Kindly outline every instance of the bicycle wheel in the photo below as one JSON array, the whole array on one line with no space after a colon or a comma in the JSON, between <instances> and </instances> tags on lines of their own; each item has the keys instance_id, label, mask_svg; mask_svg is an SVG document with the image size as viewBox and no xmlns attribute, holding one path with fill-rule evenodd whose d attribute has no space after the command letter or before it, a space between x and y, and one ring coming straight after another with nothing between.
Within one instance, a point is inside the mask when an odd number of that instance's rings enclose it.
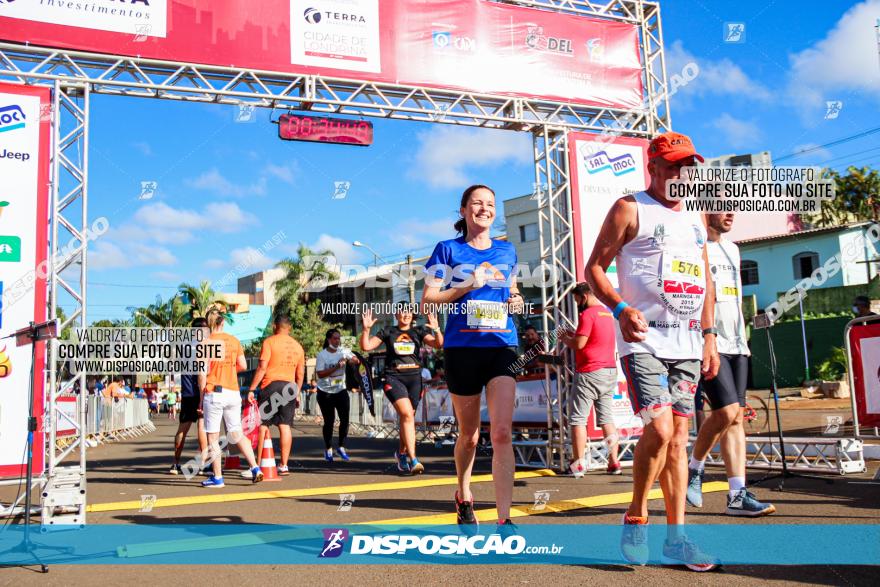
<instances>
[{"instance_id":1,"label":"bicycle wheel","mask_svg":"<svg viewBox=\"0 0 880 587\"><path fill-rule=\"evenodd\" d=\"M746 435L757 435L769 431L769 410L766 402L758 396L754 395L748 395L746 401L744 424Z\"/></svg>"}]
</instances>

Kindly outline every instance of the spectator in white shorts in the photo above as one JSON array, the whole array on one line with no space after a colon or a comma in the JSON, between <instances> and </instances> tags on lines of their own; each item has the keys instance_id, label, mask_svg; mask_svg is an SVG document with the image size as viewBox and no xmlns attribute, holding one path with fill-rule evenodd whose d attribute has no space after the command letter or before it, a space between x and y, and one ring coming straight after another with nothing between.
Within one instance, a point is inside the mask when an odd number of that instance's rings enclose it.
<instances>
[{"instance_id":1,"label":"spectator in white shorts","mask_svg":"<svg viewBox=\"0 0 880 587\"><path fill-rule=\"evenodd\" d=\"M618 459L618 437L613 418L613 398L617 383L617 371L615 361L615 322L612 314L592 293L588 283L582 282L575 287L573 293L579 314L578 325L575 333L567 332L561 336L561 341L575 352L577 380L569 402L569 422L571 426L573 460L569 468L574 477L583 477L586 470L584 458L587 438L586 425L591 408L595 406L597 426L601 426L608 451L607 474L621 475L621 466Z\"/></svg>"}]
</instances>

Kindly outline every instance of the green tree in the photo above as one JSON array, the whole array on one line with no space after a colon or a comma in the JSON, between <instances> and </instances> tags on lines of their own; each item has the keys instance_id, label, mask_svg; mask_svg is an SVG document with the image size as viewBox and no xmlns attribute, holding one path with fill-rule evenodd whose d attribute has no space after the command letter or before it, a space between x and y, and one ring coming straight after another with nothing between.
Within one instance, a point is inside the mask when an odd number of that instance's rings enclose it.
<instances>
[{"instance_id":1,"label":"green tree","mask_svg":"<svg viewBox=\"0 0 880 587\"><path fill-rule=\"evenodd\" d=\"M181 283L178 287L178 291L187 301L189 308L189 315L190 321L197 317L204 317L209 306L216 301L216 292L213 290L209 281L203 280L198 286L188 283Z\"/></svg>"},{"instance_id":2,"label":"green tree","mask_svg":"<svg viewBox=\"0 0 880 587\"><path fill-rule=\"evenodd\" d=\"M128 311L132 312L135 322L138 317L143 319L147 322L146 326L171 327L186 327L189 323L189 306L184 302L179 294L175 294L167 300L162 300L161 296L157 295L156 302L145 307L136 308L131 306Z\"/></svg>"},{"instance_id":3,"label":"green tree","mask_svg":"<svg viewBox=\"0 0 880 587\"><path fill-rule=\"evenodd\" d=\"M849 166L845 175L830 169L823 170L823 175L833 180L835 184L835 200L823 202L818 213L810 215L805 215L804 220L810 225L818 228L836 226L853 222L867 221L880 219L880 171L866 167L858 168L854 166Z\"/></svg>"},{"instance_id":4,"label":"green tree","mask_svg":"<svg viewBox=\"0 0 880 587\"><path fill-rule=\"evenodd\" d=\"M277 300L275 312L289 312L292 307L307 299L309 292L321 287L331 280L336 278L337 274L330 269L327 262L332 253L326 250L319 252L313 251L304 244L299 244L296 258L286 258L280 261L276 266L284 270L286 274L273 285Z\"/></svg>"}]
</instances>

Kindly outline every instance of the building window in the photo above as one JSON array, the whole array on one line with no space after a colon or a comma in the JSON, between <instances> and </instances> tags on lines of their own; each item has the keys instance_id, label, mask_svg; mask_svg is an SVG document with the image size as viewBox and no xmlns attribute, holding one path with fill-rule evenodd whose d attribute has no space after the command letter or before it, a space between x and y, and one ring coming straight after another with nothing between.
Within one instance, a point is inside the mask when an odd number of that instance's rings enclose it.
<instances>
[{"instance_id":1,"label":"building window","mask_svg":"<svg viewBox=\"0 0 880 587\"><path fill-rule=\"evenodd\" d=\"M759 282L758 263L750 260L742 260L740 270L742 286L753 285L757 285Z\"/></svg>"},{"instance_id":2,"label":"building window","mask_svg":"<svg viewBox=\"0 0 880 587\"><path fill-rule=\"evenodd\" d=\"M520 242L526 242L538 240L538 227L537 223L531 223L526 225L522 225L519 227L520 233Z\"/></svg>"},{"instance_id":3,"label":"building window","mask_svg":"<svg viewBox=\"0 0 880 587\"><path fill-rule=\"evenodd\" d=\"M802 252L793 256L793 269L795 279L801 279L809 277L819 266L819 258L818 253L812 252Z\"/></svg>"}]
</instances>

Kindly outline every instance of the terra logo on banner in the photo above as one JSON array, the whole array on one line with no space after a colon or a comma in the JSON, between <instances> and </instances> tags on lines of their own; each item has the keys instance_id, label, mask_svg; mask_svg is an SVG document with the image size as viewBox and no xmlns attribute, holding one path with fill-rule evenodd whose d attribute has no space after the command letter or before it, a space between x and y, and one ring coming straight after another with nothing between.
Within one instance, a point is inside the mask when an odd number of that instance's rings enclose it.
<instances>
[{"instance_id":1,"label":"terra logo on banner","mask_svg":"<svg viewBox=\"0 0 880 587\"><path fill-rule=\"evenodd\" d=\"M23 1L0 3L0 16L19 19L135 35L141 37L165 37L169 0L93 0L89 2L34 2Z\"/></svg>"}]
</instances>

